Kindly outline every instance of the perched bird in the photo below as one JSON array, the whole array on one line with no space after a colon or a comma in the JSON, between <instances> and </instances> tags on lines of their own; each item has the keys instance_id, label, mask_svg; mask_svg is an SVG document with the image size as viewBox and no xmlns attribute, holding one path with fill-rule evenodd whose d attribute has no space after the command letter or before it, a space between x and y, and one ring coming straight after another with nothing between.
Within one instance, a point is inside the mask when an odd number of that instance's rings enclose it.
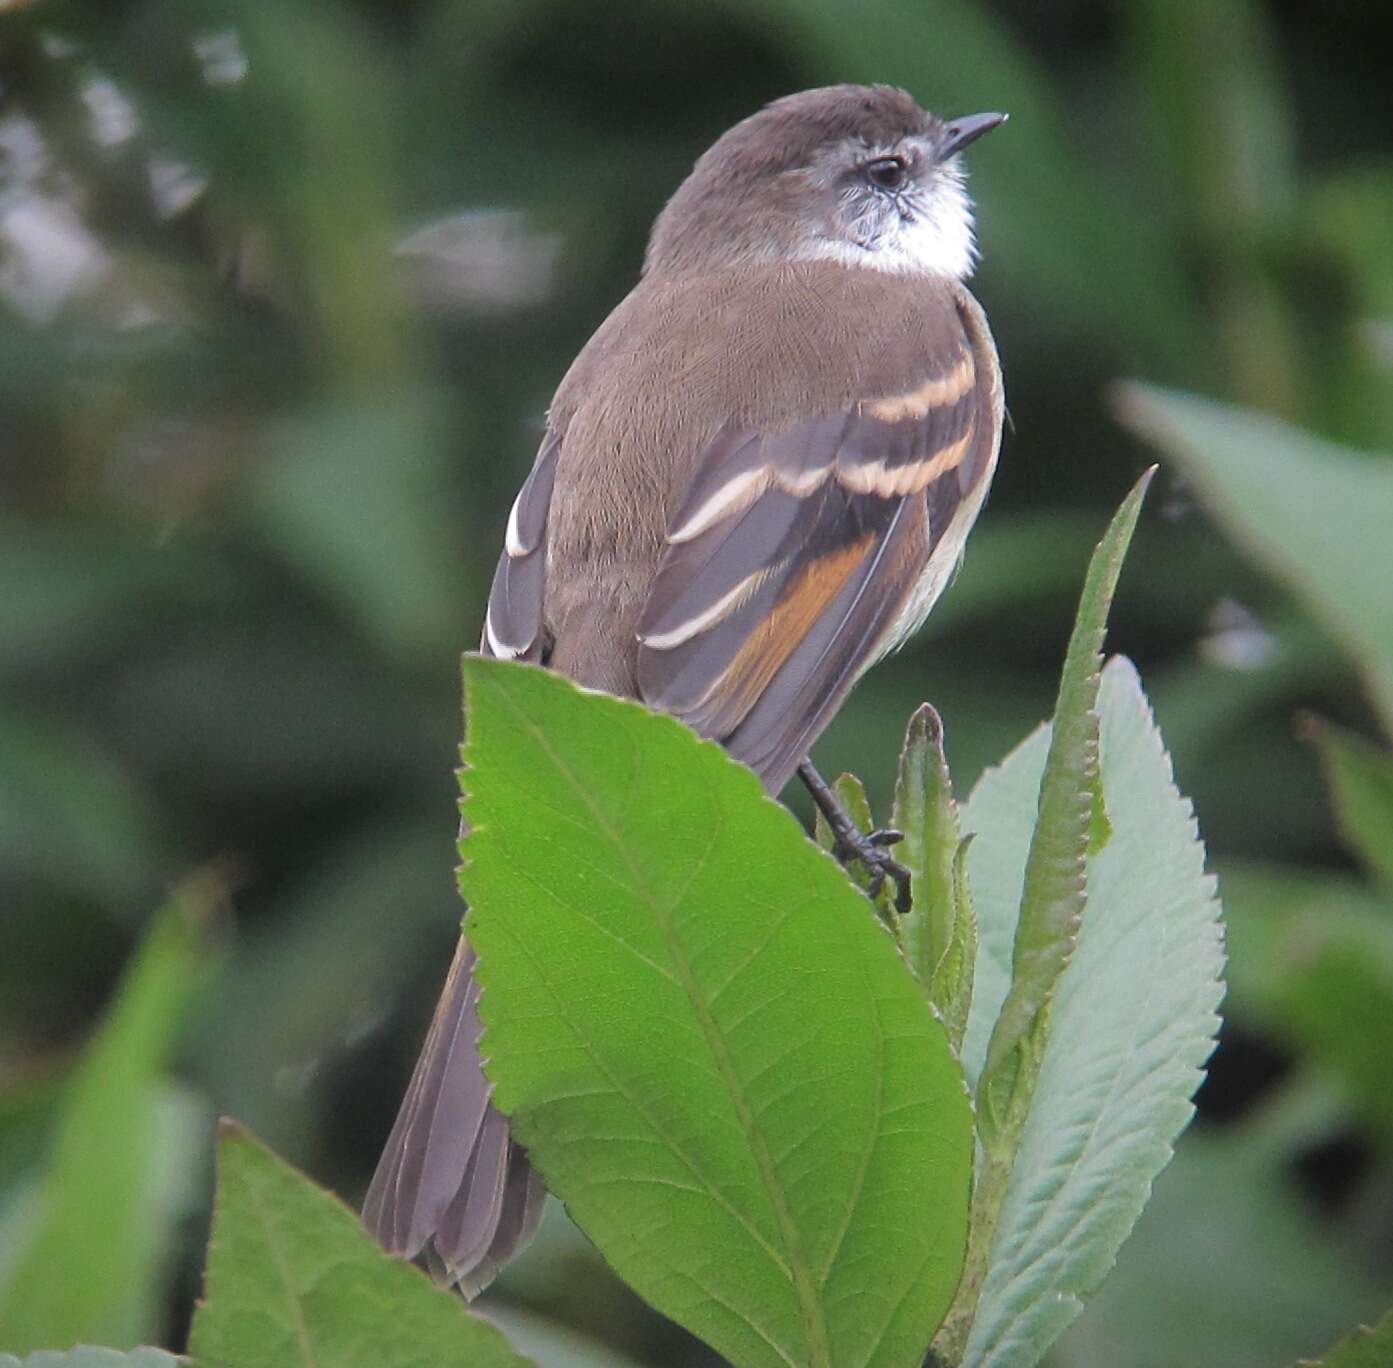
<instances>
[{"instance_id":1,"label":"perched bird","mask_svg":"<svg viewBox=\"0 0 1393 1368\"><path fill-rule=\"evenodd\" d=\"M974 266L973 218L959 153L1005 115L940 120L898 88L839 85L782 98L729 130L700 159L655 221L640 281L582 350L557 389L537 459L513 506L487 610L481 650L494 656L542 663L587 687L639 698L720 742L776 795L798 769L833 822L842 856L903 879L885 846L895 833L857 833L806 758L861 673L918 627L954 572L995 470L1004 401L995 348L983 312L962 283ZM533 1234L544 1197L540 1181L497 1110L481 1066L473 950L461 940L420 1059L366 1199L363 1220L388 1251L413 1257L430 1241L438 1261L469 1296L483 1287Z\"/></svg>"}]
</instances>

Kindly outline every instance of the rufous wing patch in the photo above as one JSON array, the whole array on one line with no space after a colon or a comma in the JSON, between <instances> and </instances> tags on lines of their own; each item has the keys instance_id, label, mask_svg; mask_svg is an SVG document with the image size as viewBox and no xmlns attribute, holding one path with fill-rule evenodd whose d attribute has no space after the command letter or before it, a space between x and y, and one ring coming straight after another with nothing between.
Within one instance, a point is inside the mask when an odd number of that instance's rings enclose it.
<instances>
[{"instance_id":1,"label":"rufous wing patch","mask_svg":"<svg viewBox=\"0 0 1393 1368\"><path fill-rule=\"evenodd\" d=\"M714 683L707 696L720 693L738 715L743 715L762 694L773 677L798 647L822 613L831 604L866 557L877 537L870 532L855 541L850 542L813 560L801 570Z\"/></svg>"}]
</instances>

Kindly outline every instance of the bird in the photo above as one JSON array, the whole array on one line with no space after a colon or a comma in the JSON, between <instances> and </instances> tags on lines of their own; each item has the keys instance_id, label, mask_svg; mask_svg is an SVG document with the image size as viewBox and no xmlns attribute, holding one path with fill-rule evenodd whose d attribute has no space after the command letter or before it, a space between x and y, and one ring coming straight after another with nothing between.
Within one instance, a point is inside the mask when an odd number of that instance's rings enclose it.
<instances>
[{"instance_id":1,"label":"bird","mask_svg":"<svg viewBox=\"0 0 1393 1368\"><path fill-rule=\"evenodd\" d=\"M985 314L965 285L978 256L961 152L1007 116L936 117L900 88L841 84L781 97L728 130L699 159L655 220L637 285L600 326L559 383L535 461L512 507L488 601L480 652L546 666L586 688L637 699L684 722L754 771L772 797L799 772L833 825L839 857L908 884L889 850L898 832L858 833L807 756L861 674L914 632L954 574L996 468L1005 406L1000 366ZM386 1250L410 1259L427 1247L445 1281L473 1297L529 1242L539 1220L546 1189L492 1098L483 1067L474 950L462 936L412 1079L364 1201L363 1223Z\"/></svg>"}]
</instances>

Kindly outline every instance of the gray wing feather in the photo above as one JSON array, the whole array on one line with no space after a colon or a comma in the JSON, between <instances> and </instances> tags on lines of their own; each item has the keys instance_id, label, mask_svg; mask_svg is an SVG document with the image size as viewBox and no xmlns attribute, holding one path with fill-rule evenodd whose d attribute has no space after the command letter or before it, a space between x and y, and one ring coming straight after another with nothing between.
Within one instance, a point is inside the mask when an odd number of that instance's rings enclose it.
<instances>
[{"instance_id":1,"label":"gray wing feather","mask_svg":"<svg viewBox=\"0 0 1393 1368\"><path fill-rule=\"evenodd\" d=\"M540 1213L540 1184L523 1150L509 1139L506 1118L491 1104L492 1085L484 1076L478 1047L482 1029L477 1010L479 987L473 975L474 953L462 937L425 1043L363 1206L363 1223L385 1249L405 1257L415 1257L429 1240L454 1281L476 1290L490 1280L495 1269L532 1236Z\"/></svg>"},{"instance_id":2,"label":"gray wing feather","mask_svg":"<svg viewBox=\"0 0 1393 1368\"><path fill-rule=\"evenodd\" d=\"M505 545L498 562L489 597L481 649L485 654L536 661L542 655L546 559L546 528L560 445L559 435L549 432L541 447L532 470L519 493L510 514Z\"/></svg>"}]
</instances>

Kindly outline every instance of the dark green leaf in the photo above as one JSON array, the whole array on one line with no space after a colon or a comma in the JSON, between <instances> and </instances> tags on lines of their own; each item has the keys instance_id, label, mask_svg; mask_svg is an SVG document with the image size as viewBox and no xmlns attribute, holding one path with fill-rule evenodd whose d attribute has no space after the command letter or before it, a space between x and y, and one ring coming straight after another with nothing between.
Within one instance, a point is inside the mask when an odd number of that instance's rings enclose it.
<instances>
[{"instance_id":1,"label":"dark green leaf","mask_svg":"<svg viewBox=\"0 0 1393 1368\"><path fill-rule=\"evenodd\" d=\"M892 943L834 863L807 840L787 812L762 796L754 776L683 726L631 703L585 692L543 670L469 657L465 667L468 723L463 887L471 907L466 927L479 952L486 1053L502 1105L556 1193L630 1286L741 1366L917 1365L960 1275L972 1144L966 1092L945 1036Z\"/></svg>"}]
</instances>

